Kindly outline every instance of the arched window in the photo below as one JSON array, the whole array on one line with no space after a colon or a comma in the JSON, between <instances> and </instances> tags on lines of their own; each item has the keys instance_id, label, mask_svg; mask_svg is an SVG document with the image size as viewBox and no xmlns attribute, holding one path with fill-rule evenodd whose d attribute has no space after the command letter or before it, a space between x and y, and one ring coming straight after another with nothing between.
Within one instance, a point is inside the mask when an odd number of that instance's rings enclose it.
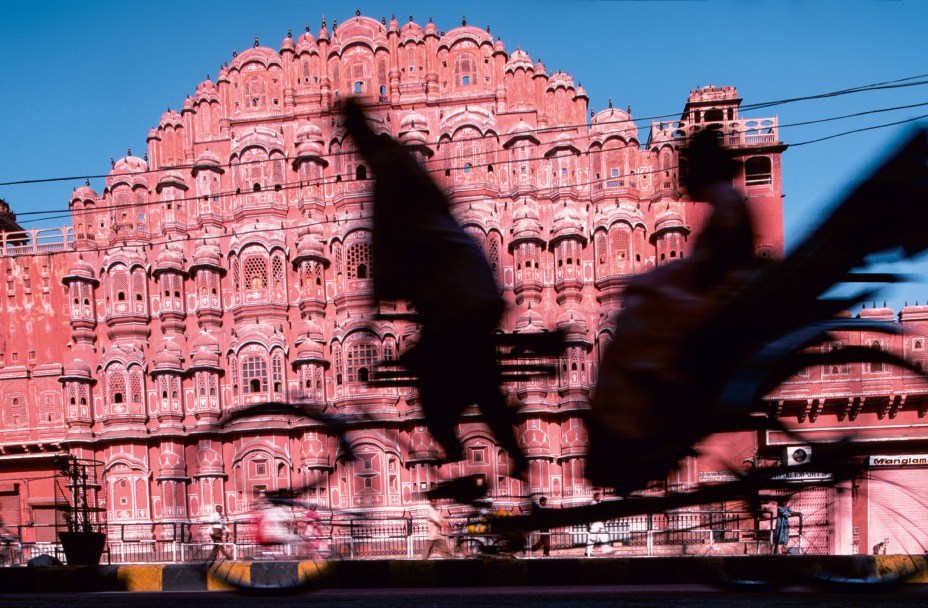
<instances>
[{"instance_id":1,"label":"arched window","mask_svg":"<svg viewBox=\"0 0 928 608\"><path fill-rule=\"evenodd\" d=\"M376 364L378 357L378 350L373 341L375 337L371 332L359 332L354 337L364 341L353 345L348 348L346 356L347 379L349 383L361 382L365 382L369 380L372 366Z\"/></svg>"},{"instance_id":2,"label":"arched window","mask_svg":"<svg viewBox=\"0 0 928 608\"><path fill-rule=\"evenodd\" d=\"M243 394L255 393L266 392L268 388L267 360L265 356L259 355L252 355L242 359L242 378Z\"/></svg>"},{"instance_id":3,"label":"arched window","mask_svg":"<svg viewBox=\"0 0 928 608\"><path fill-rule=\"evenodd\" d=\"M242 260L242 272L244 279L245 288L253 290L264 289L267 287L268 264L266 253L258 253L245 256Z\"/></svg>"},{"instance_id":4,"label":"arched window","mask_svg":"<svg viewBox=\"0 0 928 608\"><path fill-rule=\"evenodd\" d=\"M350 244L347 249L347 271L348 279L363 279L370 278L370 243L366 240L359 240Z\"/></svg>"},{"instance_id":5,"label":"arched window","mask_svg":"<svg viewBox=\"0 0 928 608\"><path fill-rule=\"evenodd\" d=\"M883 363L878 361L870 362L870 373L877 373L884 371ZM875 340L870 343L870 348L876 351L882 351L882 344L878 341Z\"/></svg>"},{"instance_id":6,"label":"arched window","mask_svg":"<svg viewBox=\"0 0 928 608\"><path fill-rule=\"evenodd\" d=\"M462 53L455 59L455 80L460 86L465 87L470 86L476 83L476 72L477 62L473 55L469 53Z\"/></svg>"}]
</instances>

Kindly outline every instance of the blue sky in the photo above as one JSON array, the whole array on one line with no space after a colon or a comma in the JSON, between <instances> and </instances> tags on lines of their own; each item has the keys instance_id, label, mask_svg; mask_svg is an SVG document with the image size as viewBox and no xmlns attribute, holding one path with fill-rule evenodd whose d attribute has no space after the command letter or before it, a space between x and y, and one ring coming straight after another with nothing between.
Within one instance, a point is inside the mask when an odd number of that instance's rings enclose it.
<instances>
[{"instance_id":1,"label":"blue sky","mask_svg":"<svg viewBox=\"0 0 928 608\"><path fill-rule=\"evenodd\" d=\"M635 118L679 112L690 89L709 84L737 86L746 104L792 98L928 74L924 37L928 27L928 3L923 0L791 1L566 0L438 2L252 0L42 1L3 0L0 36L4 46L0 59L0 182L107 173L110 158L144 151L146 134L168 107L177 109L208 73L214 79L220 65L259 36L262 45L277 49L290 27L297 36L307 24L315 35L322 19L345 21L359 8L365 15L426 23L430 16L441 31L454 28L465 15L469 24L490 28L511 53L518 46L552 70L564 70L584 85L594 109L603 109L611 98L617 107L631 106ZM907 130L902 124L788 149L784 156L785 227L788 247L821 218L822 211ZM755 116L779 115L781 125L880 109L928 102L928 84L787 104L749 114ZM70 222L64 213L71 190L84 179L0 187L0 196L10 203L24 227L62 226ZM780 130L781 139L790 144L927 114L928 105ZM904 268L920 272L922 281L886 292L889 305L898 309L904 300L928 302L928 263ZM889 201L875 211L873 229L889 229L906 218L893 217ZM93 179L91 183L100 192L103 180Z\"/></svg>"}]
</instances>

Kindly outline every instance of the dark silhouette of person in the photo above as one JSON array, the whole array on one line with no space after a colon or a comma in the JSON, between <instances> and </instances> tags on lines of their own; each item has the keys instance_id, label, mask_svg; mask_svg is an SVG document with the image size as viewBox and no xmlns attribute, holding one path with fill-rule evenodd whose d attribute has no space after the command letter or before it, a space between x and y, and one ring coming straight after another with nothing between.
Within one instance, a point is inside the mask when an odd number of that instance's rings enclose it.
<instances>
[{"instance_id":1,"label":"dark silhouette of person","mask_svg":"<svg viewBox=\"0 0 928 608\"><path fill-rule=\"evenodd\" d=\"M730 184L737 167L711 131L702 131L694 136L689 147L689 190L693 199L711 203L713 210L689 257L631 278L624 294L622 311L615 318L613 338L604 353L588 420L590 437L589 474L595 485L612 486L620 496L644 487L651 480L662 479L710 428L716 421L707 415L711 396L701 389L700 369L687 357L686 340L710 315L719 293L736 273L753 264L753 226L744 198ZM616 462L636 463L632 466L616 466Z\"/></svg>"},{"instance_id":2,"label":"dark silhouette of person","mask_svg":"<svg viewBox=\"0 0 928 608\"><path fill-rule=\"evenodd\" d=\"M763 261L753 256L754 233L744 197L731 184L737 167L713 130L698 131L690 142L688 188L693 199L711 203L713 211L688 257L631 279L624 294L623 307L615 319L613 339L604 353L588 420L590 439L588 470L593 484L612 486L620 496L645 487L651 481L664 479L683 457L694 454L693 445L711 433L758 428L764 421L750 414L764 394L803 368L825 364L878 361L924 373L897 355L872 349L849 347L828 353L813 354L810 349L828 341L835 316L868 295L821 297L874 253L898 247L906 257L928 249L928 233L921 228L926 216L922 202L928 194L928 129L920 128L892 155L847 194L826 219L782 261ZM874 228L877 216L908 217L892 231ZM869 326L870 331L893 332L890 326Z\"/></svg>"},{"instance_id":3,"label":"dark silhouette of person","mask_svg":"<svg viewBox=\"0 0 928 608\"><path fill-rule=\"evenodd\" d=\"M514 461L514 476L522 476L527 462L519 448L514 430L517 420L499 387L500 375L491 336L505 308L492 270L479 246L452 217L448 200L406 149L386 134L375 134L368 123L363 107L352 99L345 106L345 126L374 173L374 226L372 242L372 276L376 300L407 300L416 310L421 328L417 345L402 355L401 362L416 375L425 422L434 438L443 446L448 461L460 460L464 453L454 430L465 407L476 404L497 440Z\"/></svg>"}]
</instances>

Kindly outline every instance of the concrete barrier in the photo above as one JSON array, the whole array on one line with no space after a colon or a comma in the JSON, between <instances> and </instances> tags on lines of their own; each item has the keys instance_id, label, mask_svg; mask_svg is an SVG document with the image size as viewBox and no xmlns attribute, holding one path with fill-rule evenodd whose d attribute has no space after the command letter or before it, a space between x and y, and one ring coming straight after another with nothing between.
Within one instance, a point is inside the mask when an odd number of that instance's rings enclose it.
<instances>
[{"instance_id":1,"label":"concrete barrier","mask_svg":"<svg viewBox=\"0 0 928 608\"><path fill-rule=\"evenodd\" d=\"M902 578L907 583L928 584L928 562L924 556L780 556L530 559L376 560L343 561L327 564L312 562L226 562L222 567L231 568L235 578L261 585L284 578L320 581L322 586L334 588L379 588L606 585L703 583L724 585L742 582L758 583L799 584L814 582L856 584L866 581L892 581ZM187 564L96 566L0 567L0 588L9 593L132 591L206 591L231 589L221 579L213 576L205 564Z\"/></svg>"}]
</instances>

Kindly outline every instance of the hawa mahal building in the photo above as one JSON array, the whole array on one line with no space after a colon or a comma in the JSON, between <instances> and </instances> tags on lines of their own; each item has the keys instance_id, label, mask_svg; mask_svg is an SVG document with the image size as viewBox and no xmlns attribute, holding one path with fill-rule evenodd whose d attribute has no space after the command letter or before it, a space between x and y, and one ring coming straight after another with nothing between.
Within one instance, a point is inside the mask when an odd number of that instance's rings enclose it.
<instances>
[{"instance_id":1,"label":"hawa mahal building","mask_svg":"<svg viewBox=\"0 0 928 608\"><path fill-rule=\"evenodd\" d=\"M422 507L420 492L450 474L483 474L498 502L511 505L529 493L544 493L555 506L586 504L593 493L583 473L587 434L581 421L596 377L597 364L629 277L685 257L711 209L687 196L680 182L680 148L695 129L716 128L741 165L735 180L756 218L758 256L783 255L781 143L776 118L742 118L735 87L706 86L689 92L680 115L639 130L628 109L591 110L584 89L566 72L550 72L521 48L510 51L486 30L465 24L442 33L435 24L379 20L357 15L312 34L287 35L276 50L258 44L236 55L149 130L147 153L114 159L101 193L82 185L70 195L71 227L3 233L0 253L0 515L36 538L49 534L40 524L55 522L54 457L67 454L101 462L100 506L126 537L157 538L164 526L202 520L220 503L234 520L264 491L312 484L308 498L326 509L397 515ZM425 428L414 390L369 386L372 366L405 350L416 326L400 320L373 320L370 246L373 181L342 125L339 102L350 95L368 100L375 127L409 146L443 189L465 230L484 247L509 306L501 328L504 332L564 331L567 346L552 377L505 386L519 408L519 441L532 462L526 483L508 477L509 463L473 411L460 424L466 460L438 467L439 450ZM770 395L771 412L815 440L849 427L863 427L878 445L873 455L920 454L909 440L926 437L927 384L909 373L871 365L809 370ZM851 553L894 533L887 513L874 513L870 505L893 503L924 523L927 515L891 481L862 480L839 498L828 488L794 506L829 522L822 552ZM791 457L795 438L746 434L706 445L704 456L686 462L669 482L678 486L725 476L725 464ZM901 323L907 333L894 337L844 332L835 341L897 351L924 360L928 306L907 306L902 312L867 307L859 316ZM233 416L237 410L265 402L286 402L345 421L359 460L341 463L332 431L310 417L286 413ZM928 472L896 458L872 465L908 487L928 487ZM713 447L724 443L730 452L723 460Z\"/></svg>"}]
</instances>

